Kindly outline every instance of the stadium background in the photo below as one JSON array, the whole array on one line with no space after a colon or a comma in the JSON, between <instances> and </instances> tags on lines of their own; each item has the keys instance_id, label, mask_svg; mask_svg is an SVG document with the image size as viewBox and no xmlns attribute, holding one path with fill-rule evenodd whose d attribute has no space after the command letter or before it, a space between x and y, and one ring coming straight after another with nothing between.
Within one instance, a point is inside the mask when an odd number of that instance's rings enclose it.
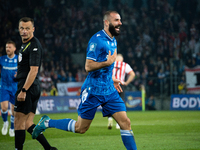
<instances>
[{"instance_id":1,"label":"stadium background","mask_svg":"<svg viewBox=\"0 0 200 150\"><path fill-rule=\"evenodd\" d=\"M181 83L186 83L186 80L184 67L194 68L200 64L200 39L199 35L200 23L200 0L135 0L131 1L127 0L75 0L71 1L63 0L33 0L19 0L15 1L7 0L0 0L0 55L5 55L5 43L10 39L16 42L18 51L21 44L21 39L18 32L18 21L21 17L28 16L34 18L36 30L35 35L40 41L44 49L44 58L40 75L41 85L49 94L52 85L56 85L60 82L83 82L87 74L84 69L85 55L86 48L90 37L96 32L103 28L102 16L105 11L110 9L118 11L122 18L121 36L117 37L118 45L118 53L122 53L125 58L125 62L129 63L137 75L135 79L126 89L126 91L137 91L141 90L141 85L144 85L147 99L151 94L155 95L157 109L165 110L169 109L170 97L171 94L187 93L187 88L179 91L178 86Z\"/></svg>"}]
</instances>

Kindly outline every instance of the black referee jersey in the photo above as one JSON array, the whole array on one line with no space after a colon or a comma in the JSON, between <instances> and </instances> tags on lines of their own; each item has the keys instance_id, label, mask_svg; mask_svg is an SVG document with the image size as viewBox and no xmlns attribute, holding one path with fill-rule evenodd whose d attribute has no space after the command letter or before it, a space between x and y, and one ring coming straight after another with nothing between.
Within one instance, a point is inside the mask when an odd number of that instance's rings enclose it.
<instances>
[{"instance_id":1,"label":"black referee jersey","mask_svg":"<svg viewBox=\"0 0 200 150\"><path fill-rule=\"evenodd\" d=\"M18 62L17 77L17 80L22 79L26 79L28 74L30 70L30 66L38 66L39 68L38 73L36 78L38 78L39 74L40 66L41 66L42 58L43 49L39 41L36 37L33 37L31 40L26 43L23 43L20 50L19 49Z\"/></svg>"}]
</instances>

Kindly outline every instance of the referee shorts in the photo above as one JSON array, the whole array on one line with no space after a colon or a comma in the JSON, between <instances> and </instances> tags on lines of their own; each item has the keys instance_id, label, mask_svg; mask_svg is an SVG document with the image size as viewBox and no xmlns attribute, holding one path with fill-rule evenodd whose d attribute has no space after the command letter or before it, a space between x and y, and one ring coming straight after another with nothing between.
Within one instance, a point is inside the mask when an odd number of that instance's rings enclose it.
<instances>
[{"instance_id":1,"label":"referee shorts","mask_svg":"<svg viewBox=\"0 0 200 150\"><path fill-rule=\"evenodd\" d=\"M35 79L35 80L31 86L26 93L26 96L25 101L17 101L17 97L20 92L22 89L26 80L27 79L22 79L18 81L18 87L17 91L15 95L15 102L14 111L19 112L26 114L31 113L29 112L33 112L35 114L37 106L37 104L41 94L40 86L40 82L39 79Z\"/></svg>"}]
</instances>

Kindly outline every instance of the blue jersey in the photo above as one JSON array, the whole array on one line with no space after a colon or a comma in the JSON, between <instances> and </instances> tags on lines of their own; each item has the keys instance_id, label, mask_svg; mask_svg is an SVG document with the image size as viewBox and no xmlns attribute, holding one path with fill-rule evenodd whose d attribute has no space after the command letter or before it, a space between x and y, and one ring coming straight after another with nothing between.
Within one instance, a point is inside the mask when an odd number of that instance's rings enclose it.
<instances>
[{"instance_id":1,"label":"blue jersey","mask_svg":"<svg viewBox=\"0 0 200 150\"><path fill-rule=\"evenodd\" d=\"M15 75L17 71L17 64L18 56L16 55L12 58L10 58L6 55L0 57L1 73L1 82L0 80L1 89L7 90L15 93L17 89L17 82L15 80L14 74Z\"/></svg>"},{"instance_id":2,"label":"blue jersey","mask_svg":"<svg viewBox=\"0 0 200 150\"><path fill-rule=\"evenodd\" d=\"M112 76L112 71L114 66L114 62L113 64L107 67L97 70L89 72L87 77L82 87L82 91L83 90L87 88L87 91L91 93L91 94L100 95L108 95L116 91L116 90L113 83ZM92 36L88 44L87 50L87 54L86 59L89 59L98 62L102 62L107 60L107 56L109 55L109 51L111 51L111 55L113 55L114 52L117 47L117 43L115 38L111 38L103 29Z\"/></svg>"}]
</instances>

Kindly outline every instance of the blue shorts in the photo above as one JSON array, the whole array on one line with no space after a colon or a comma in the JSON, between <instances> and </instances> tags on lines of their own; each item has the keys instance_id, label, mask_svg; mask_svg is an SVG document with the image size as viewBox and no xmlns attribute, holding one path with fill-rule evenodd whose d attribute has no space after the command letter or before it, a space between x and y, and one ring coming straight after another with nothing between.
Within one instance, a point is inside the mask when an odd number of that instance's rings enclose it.
<instances>
[{"instance_id":1,"label":"blue shorts","mask_svg":"<svg viewBox=\"0 0 200 150\"><path fill-rule=\"evenodd\" d=\"M78 109L78 115L82 117L80 118L86 119L93 120L94 117L97 110L97 107L101 105L102 107L102 109L103 117L110 116L112 116L114 113L122 111L126 111L126 107L123 101L119 95L117 91L109 95L101 96L103 95L94 95L87 92L87 89L86 89L80 94L81 102Z\"/></svg>"},{"instance_id":2,"label":"blue shorts","mask_svg":"<svg viewBox=\"0 0 200 150\"><path fill-rule=\"evenodd\" d=\"M0 102L7 101L8 101L14 105L15 103L15 93L5 89L0 89Z\"/></svg>"}]
</instances>

